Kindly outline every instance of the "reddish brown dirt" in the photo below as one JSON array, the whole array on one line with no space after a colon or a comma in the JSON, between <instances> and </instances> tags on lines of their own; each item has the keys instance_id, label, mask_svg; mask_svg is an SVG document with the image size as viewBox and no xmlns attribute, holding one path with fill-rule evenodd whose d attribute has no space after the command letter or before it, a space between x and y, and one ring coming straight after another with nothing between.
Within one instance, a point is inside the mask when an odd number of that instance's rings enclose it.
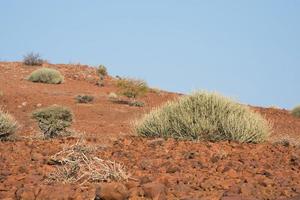
<instances>
[{"instance_id":1,"label":"reddish brown dirt","mask_svg":"<svg viewBox=\"0 0 300 200\"><path fill-rule=\"evenodd\" d=\"M56 68L64 74L65 82L60 85L52 85L30 82L24 79L37 67L22 66L22 63L0 63L0 105L17 119L20 125L17 134L25 137L13 142L0 142L0 199L94 199L96 183L77 184L45 183L45 176L56 168L47 164L49 157L60 150L66 145L75 143L77 139L67 138L48 140L36 139L32 136L39 132L36 124L30 117L30 113L37 108L40 103L42 107L54 104L66 105L74 111L75 119L72 128L77 131L83 133L89 144L95 146L99 157L117 161L124 164L134 180L124 183L130 190L130 199L148 199L141 196L143 192L144 185L148 182L163 185L166 190L166 199L284 199L288 199L300 195L300 148L296 146L284 146L280 144L275 145L270 142L263 144L241 144L225 142L214 143L206 142L192 142L168 140L146 139L133 136L131 123L144 113L168 100L176 98L178 94L163 92L158 93L152 92L140 99L146 103L145 107L141 108L112 103L107 98L108 93L117 91L112 77L106 78L104 87L96 87L97 77L94 69L87 66L71 65L44 65ZM300 120L291 116L287 110L268 108L252 108L267 118L273 125L271 140L275 138L289 137L293 139L299 138L300 130ZM74 97L79 94L89 94L95 96L95 101L90 104L76 104Z\"/></svg>"}]
</instances>

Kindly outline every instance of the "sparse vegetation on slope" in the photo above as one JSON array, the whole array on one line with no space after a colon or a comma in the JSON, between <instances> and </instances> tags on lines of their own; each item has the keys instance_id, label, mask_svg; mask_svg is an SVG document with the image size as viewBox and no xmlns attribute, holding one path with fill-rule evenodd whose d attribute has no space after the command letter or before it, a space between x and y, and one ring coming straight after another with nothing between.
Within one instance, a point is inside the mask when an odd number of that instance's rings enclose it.
<instances>
[{"instance_id":1,"label":"sparse vegetation on slope","mask_svg":"<svg viewBox=\"0 0 300 200\"><path fill-rule=\"evenodd\" d=\"M139 96L143 96L148 90L148 87L146 82L142 80L127 78L125 79L119 79L117 82L117 86L118 86L120 90L120 94L121 94L129 98L135 98Z\"/></svg>"},{"instance_id":2,"label":"sparse vegetation on slope","mask_svg":"<svg viewBox=\"0 0 300 200\"><path fill-rule=\"evenodd\" d=\"M90 95L77 95L75 98L77 103L88 103L93 101L94 97Z\"/></svg>"},{"instance_id":3,"label":"sparse vegetation on slope","mask_svg":"<svg viewBox=\"0 0 300 200\"><path fill-rule=\"evenodd\" d=\"M296 106L296 107L292 109L291 114L296 117L299 118L300 118L300 105L298 106Z\"/></svg>"},{"instance_id":4,"label":"sparse vegetation on slope","mask_svg":"<svg viewBox=\"0 0 300 200\"><path fill-rule=\"evenodd\" d=\"M37 52L36 54L32 52L33 53L30 53L24 56L23 61L24 65L35 66L41 66L43 63L44 62L43 59L42 60L40 56Z\"/></svg>"},{"instance_id":5,"label":"sparse vegetation on slope","mask_svg":"<svg viewBox=\"0 0 300 200\"><path fill-rule=\"evenodd\" d=\"M176 102L169 102L160 108L155 109L144 117L141 121L137 123L136 129L139 134L143 136L158 137L171 137L180 139L203 140L215 141L228 140L243 142L253 142L255 143L264 141L268 137L269 131L268 123L258 114L251 111L245 106L234 102L229 99L214 93L198 92L190 96L183 97Z\"/></svg>"},{"instance_id":6,"label":"sparse vegetation on slope","mask_svg":"<svg viewBox=\"0 0 300 200\"><path fill-rule=\"evenodd\" d=\"M0 140L5 140L11 136L16 131L17 127L17 123L13 117L9 114L5 112L0 109Z\"/></svg>"},{"instance_id":7,"label":"sparse vegetation on slope","mask_svg":"<svg viewBox=\"0 0 300 200\"><path fill-rule=\"evenodd\" d=\"M54 69L48 68L41 68L32 72L28 78L28 80L34 82L38 82L52 84L59 84L63 82L64 78L59 71L58 71Z\"/></svg>"},{"instance_id":8,"label":"sparse vegetation on slope","mask_svg":"<svg viewBox=\"0 0 300 200\"><path fill-rule=\"evenodd\" d=\"M38 123L39 128L43 131L45 137L48 138L52 138L60 135L64 135L66 132L66 128L70 126L72 122L73 118L73 115L71 111L67 107L59 106L54 105L56 106L51 106L46 108L42 108L37 110L32 113L32 116Z\"/></svg>"}]
</instances>

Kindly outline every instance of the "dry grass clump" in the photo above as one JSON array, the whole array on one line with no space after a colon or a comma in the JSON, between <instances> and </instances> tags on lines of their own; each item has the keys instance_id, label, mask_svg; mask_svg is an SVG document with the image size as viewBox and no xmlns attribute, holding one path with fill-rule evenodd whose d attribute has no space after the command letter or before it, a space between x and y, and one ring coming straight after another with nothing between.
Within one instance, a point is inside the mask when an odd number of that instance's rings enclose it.
<instances>
[{"instance_id":1,"label":"dry grass clump","mask_svg":"<svg viewBox=\"0 0 300 200\"><path fill-rule=\"evenodd\" d=\"M94 97L89 95L77 95L75 98L76 102L79 103L88 103L93 101L94 99Z\"/></svg>"},{"instance_id":2,"label":"dry grass clump","mask_svg":"<svg viewBox=\"0 0 300 200\"><path fill-rule=\"evenodd\" d=\"M48 163L52 165L57 165L56 171L48 175L48 182L78 183L93 182L104 182L117 181L128 180L129 176L125 169L123 165L109 160L104 160L94 155L95 149L86 145L83 140L79 140L77 143L71 146L64 149L53 156L51 158Z\"/></svg>"},{"instance_id":3,"label":"dry grass clump","mask_svg":"<svg viewBox=\"0 0 300 200\"><path fill-rule=\"evenodd\" d=\"M55 70L56 69L46 68L41 68L32 72L27 79L28 80L34 82L38 82L50 84L59 84L63 82L64 78L59 71Z\"/></svg>"},{"instance_id":4,"label":"dry grass clump","mask_svg":"<svg viewBox=\"0 0 300 200\"><path fill-rule=\"evenodd\" d=\"M99 65L97 69L97 71L96 71L99 76L102 75L100 76L104 76L108 75L107 68L103 65Z\"/></svg>"},{"instance_id":5,"label":"dry grass clump","mask_svg":"<svg viewBox=\"0 0 300 200\"><path fill-rule=\"evenodd\" d=\"M42 108L37 110L32 113L32 116L38 123L39 128L43 131L45 138L51 138L59 136L64 136L68 134L66 128L70 126L72 122L73 118L73 115L70 109L66 107L54 105L46 108Z\"/></svg>"},{"instance_id":6,"label":"dry grass clump","mask_svg":"<svg viewBox=\"0 0 300 200\"><path fill-rule=\"evenodd\" d=\"M136 127L137 133L143 136L154 137L169 137L181 139L218 141L223 140L227 140L243 142L251 142L256 143L265 141L269 134L269 125L266 120L258 114L253 112L247 107L234 102L229 99L214 93L198 92L188 96L182 97L176 102L169 102L160 108L155 109L144 117L141 121L137 122Z\"/></svg>"},{"instance_id":7,"label":"dry grass clump","mask_svg":"<svg viewBox=\"0 0 300 200\"><path fill-rule=\"evenodd\" d=\"M17 129L17 123L15 119L9 114L6 112L4 112L0 107L0 140L7 140L14 134Z\"/></svg>"},{"instance_id":8,"label":"dry grass clump","mask_svg":"<svg viewBox=\"0 0 300 200\"><path fill-rule=\"evenodd\" d=\"M296 106L296 107L292 109L291 114L296 117L299 118L300 118L300 105L298 106Z\"/></svg>"},{"instance_id":9,"label":"dry grass clump","mask_svg":"<svg viewBox=\"0 0 300 200\"><path fill-rule=\"evenodd\" d=\"M120 90L120 94L121 94L129 98L135 98L139 96L143 96L148 90L149 89L146 82L142 80L127 78L125 79L121 79L117 80L117 88L118 86Z\"/></svg>"},{"instance_id":10,"label":"dry grass clump","mask_svg":"<svg viewBox=\"0 0 300 200\"><path fill-rule=\"evenodd\" d=\"M32 52L30 53L29 53L23 57L23 61L24 65L35 66L41 66L43 64L44 60L42 59L41 58L39 54L37 52L36 54Z\"/></svg>"}]
</instances>

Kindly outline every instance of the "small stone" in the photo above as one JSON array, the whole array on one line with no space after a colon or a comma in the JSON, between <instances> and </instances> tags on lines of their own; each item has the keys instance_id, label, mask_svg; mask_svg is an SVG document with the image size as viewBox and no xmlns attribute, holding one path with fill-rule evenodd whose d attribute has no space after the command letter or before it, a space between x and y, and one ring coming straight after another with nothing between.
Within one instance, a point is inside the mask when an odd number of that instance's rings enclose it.
<instances>
[{"instance_id":1,"label":"small stone","mask_svg":"<svg viewBox=\"0 0 300 200\"><path fill-rule=\"evenodd\" d=\"M162 138L158 138L147 142L149 147L153 147L162 145L164 141L164 139Z\"/></svg>"},{"instance_id":2,"label":"small stone","mask_svg":"<svg viewBox=\"0 0 300 200\"><path fill-rule=\"evenodd\" d=\"M164 185L160 183L151 182L143 185L142 186L144 193L145 197L157 200L166 200L166 189L165 185Z\"/></svg>"},{"instance_id":3,"label":"small stone","mask_svg":"<svg viewBox=\"0 0 300 200\"><path fill-rule=\"evenodd\" d=\"M37 107L41 107L42 105L43 104L39 103L35 106Z\"/></svg>"},{"instance_id":4,"label":"small stone","mask_svg":"<svg viewBox=\"0 0 300 200\"><path fill-rule=\"evenodd\" d=\"M22 105L22 106L26 106L27 104L27 102L23 102Z\"/></svg>"},{"instance_id":5,"label":"small stone","mask_svg":"<svg viewBox=\"0 0 300 200\"><path fill-rule=\"evenodd\" d=\"M176 166L169 166L168 168L167 166L166 173L174 173L181 170L180 169L180 168Z\"/></svg>"},{"instance_id":6,"label":"small stone","mask_svg":"<svg viewBox=\"0 0 300 200\"><path fill-rule=\"evenodd\" d=\"M129 192L126 186L120 183L101 183L96 189L96 191L95 200L127 200L129 196Z\"/></svg>"}]
</instances>

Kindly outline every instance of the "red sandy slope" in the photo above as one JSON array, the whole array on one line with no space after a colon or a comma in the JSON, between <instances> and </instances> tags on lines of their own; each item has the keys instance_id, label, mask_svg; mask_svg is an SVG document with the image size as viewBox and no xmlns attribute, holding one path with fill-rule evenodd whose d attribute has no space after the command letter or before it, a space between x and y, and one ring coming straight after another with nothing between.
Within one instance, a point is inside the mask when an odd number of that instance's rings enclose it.
<instances>
[{"instance_id":1,"label":"red sandy slope","mask_svg":"<svg viewBox=\"0 0 300 200\"><path fill-rule=\"evenodd\" d=\"M30 113L39 106L45 106L56 104L68 106L73 110L75 117L72 129L82 133L90 144L97 147L97 154L101 157L123 163L131 174L134 180L124 183L130 191L130 199L151 199L151 197L142 197L147 184L155 183L157 188L150 188L154 191L163 191L159 199L223 199L289 199L300 194L300 147L275 145L270 142L263 144L241 144L225 142L215 143L203 142L199 143L169 140L160 140L144 139L132 135L131 122L138 118L144 113L168 100L176 98L178 94L163 92L157 93L151 92L141 99L147 105L142 108L113 103L107 100L108 93L118 91L114 84L114 79L110 77L106 78L104 87L96 86L97 77L94 69L86 66L64 65L46 65L55 68L65 75L65 83L58 85L52 85L28 82L24 78L37 68L24 66L20 63L0 63L0 90L3 94L0 98L0 105L17 119L20 125L18 135L25 136L20 140L13 142L0 142L0 199L94 199L96 183L76 184L45 184L45 176L56 168L47 164L48 157L61 150L66 144L75 144L76 138L45 140L34 139L31 136L39 132L36 124L30 117ZM297 139L300 133L300 120L293 117L285 110L266 108L252 108L267 118L274 125L271 140L286 137ZM77 104L73 98L79 94L89 94L95 96L95 101L91 104Z\"/></svg>"}]
</instances>

